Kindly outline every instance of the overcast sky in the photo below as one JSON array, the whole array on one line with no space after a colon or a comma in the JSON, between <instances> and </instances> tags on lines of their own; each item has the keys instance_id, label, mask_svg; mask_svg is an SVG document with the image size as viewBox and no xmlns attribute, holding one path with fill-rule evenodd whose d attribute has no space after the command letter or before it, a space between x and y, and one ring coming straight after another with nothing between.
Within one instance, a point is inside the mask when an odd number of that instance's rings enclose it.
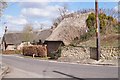
<instances>
[{"instance_id":1,"label":"overcast sky","mask_svg":"<svg viewBox=\"0 0 120 80\"><path fill-rule=\"evenodd\" d=\"M94 2L9 2L8 5L8 7L4 10L3 15L1 18L2 20L0 23L1 24L0 27L0 35L1 37L4 31L4 26L8 26L8 30L11 31L21 31L23 29L24 25L28 23L32 23L35 29L39 29L40 28L40 24L44 24L45 25L44 27L45 29L50 27L51 24L52 26L52 22L57 16L58 18L59 13L58 12L58 8L62 8L63 4L68 6L68 10L69 12L73 12L79 9L85 9L94 8ZM113 8L117 10L118 3L116 2L99 2L99 8L108 8L112 9ZM7 24L4 24L5 23Z\"/></svg>"}]
</instances>

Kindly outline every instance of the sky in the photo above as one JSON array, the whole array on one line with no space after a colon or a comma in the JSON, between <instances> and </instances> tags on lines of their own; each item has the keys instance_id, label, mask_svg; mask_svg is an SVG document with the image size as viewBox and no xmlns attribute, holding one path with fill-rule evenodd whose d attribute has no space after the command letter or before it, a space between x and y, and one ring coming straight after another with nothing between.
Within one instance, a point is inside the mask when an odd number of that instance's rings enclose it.
<instances>
[{"instance_id":1,"label":"sky","mask_svg":"<svg viewBox=\"0 0 120 80\"><path fill-rule=\"evenodd\" d=\"M68 12L72 12L76 11L80 9L88 9L93 8L95 7L94 2L8 2L8 6L7 7L3 12L3 14L1 18L0 27L0 35L1 37L4 33L4 29L6 25L8 27L8 31L14 31L19 32L17 31L22 31L22 30L25 25L26 24L31 23L33 25L34 29L38 30L39 28L40 30L42 24L44 29L50 28L50 26L51 26L54 19L59 16L59 13L58 8L63 8L63 5L66 5L68 8ZM119 10L117 9L118 7L118 3L116 2L99 2L99 8L107 8Z\"/></svg>"}]
</instances>

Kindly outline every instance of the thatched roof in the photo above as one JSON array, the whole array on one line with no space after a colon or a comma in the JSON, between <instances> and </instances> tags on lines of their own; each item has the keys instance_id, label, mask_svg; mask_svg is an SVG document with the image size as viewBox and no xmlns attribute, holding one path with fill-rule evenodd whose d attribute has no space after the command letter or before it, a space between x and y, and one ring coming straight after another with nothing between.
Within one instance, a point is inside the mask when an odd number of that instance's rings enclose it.
<instances>
[{"instance_id":1,"label":"thatched roof","mask_svg":"<svg viewBox=\"0 0 120 80\"><path fill-rule=\"evenodd\" d=\"M52 29L45 29L47 30L43 30L37 33L35 39L37 41L41 40L42 42L46 40L51 34L52 33Z\"/></svg>"},{"instance_id":2,"label":"thatched roof","mask_svg":"<svg viewBox=\"0 0 120 80\"><path fill-rule=\"evenodd\" d=\"M86 22L86 20L88 16L90 13L86 13L84 14L80 14L76 15L76 14L72 17L64 18L53 31L52 34L45 40L54 41L62 41L66 44L64 45L68 45L76 38L80 38L80 35L85 33L87 29Z\"/></svg>"},{"instance_id":3,"label":"thatched roof","mask_svg":"<svg viewBox=\"0 0 120 80\"><path fill-rule=\"evenodd\" d=\"M19 44L23 41L24 41L22 33L8 33L4 35L4 39L7 45L8 44L15 44L13 45L18 44Z\"/></svg>"},{"instance_id":4,"label":"thatched roof","mask_svg":"<svg viewBox=\"0 0 120 80\"><path fill-rule=\"evenodd\" d=\"M7 45L8 44L12 44L17 45L21 43L23 42L21 41L24 41L23 33L19 33L21 32L17 33L9 33L5 34L2 41L5 41ZM51 29L46 29L48 30L37 31L39 32L33 32L34 36L32 40L31 39L31 43L34 39L36 41L42 40L43 41L51 35L52 31Z\"/></svg>"}]
</instances>

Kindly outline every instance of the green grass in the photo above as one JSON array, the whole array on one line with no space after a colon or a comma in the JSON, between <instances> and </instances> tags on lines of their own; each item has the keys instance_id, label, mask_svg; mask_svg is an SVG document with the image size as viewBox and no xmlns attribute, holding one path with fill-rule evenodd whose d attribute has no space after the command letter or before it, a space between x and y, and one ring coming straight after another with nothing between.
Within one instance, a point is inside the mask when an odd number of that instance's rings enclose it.
<instances>
[{"instance_id":1,"label":"green grass","mask_svg":"<svg viewBox=\"0 0 120 80\"><path fill-rule=\"evenodd\" d=\"M35 59L46 60L50 59L48 58L50 57L34 57L34 60ZM33 58L32 56L24 56L24 58Z\"/></svg>"}]
</instances>

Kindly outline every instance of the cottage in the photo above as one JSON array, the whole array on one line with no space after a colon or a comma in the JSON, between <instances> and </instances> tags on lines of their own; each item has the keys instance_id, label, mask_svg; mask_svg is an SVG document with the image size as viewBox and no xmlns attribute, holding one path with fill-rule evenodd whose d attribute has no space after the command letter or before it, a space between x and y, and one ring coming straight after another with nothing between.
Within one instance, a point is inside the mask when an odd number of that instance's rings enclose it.
<instances>
[{"instance_id":1,"label":"cottage","mask_svg":"<svg viewBox=\"0 0 120 80\"><path fill-rule=\"evenodd\" d=\"M23 38L24 34L22 33L18 33L10 32L12 33L7 33L3 36L2 41L2 46L3 50L12 50L19 49L24 45L22 44L24 41L24 36ZM51 29L46 29L48 30L45 30L33 32L34 36L31 40L30 42L34 42L32 41L39 42L41 39L42 44L43 43L45 39L49 37L51 35L52 31ZM41 43L36 43L39 44Z\"/></svg>"},{"instance_id":2,"label":"cottage","mask_svg":"<svg viewBox=\"0 0 120 80\"><path fill-rule=\"evenodd\" d=\"M23 38L21 33L8 33L4 35L2 39L2 46L3 50L13 50L17 49L17 46L21 44L24 39Z\"/></svg>"}]
</instances>

